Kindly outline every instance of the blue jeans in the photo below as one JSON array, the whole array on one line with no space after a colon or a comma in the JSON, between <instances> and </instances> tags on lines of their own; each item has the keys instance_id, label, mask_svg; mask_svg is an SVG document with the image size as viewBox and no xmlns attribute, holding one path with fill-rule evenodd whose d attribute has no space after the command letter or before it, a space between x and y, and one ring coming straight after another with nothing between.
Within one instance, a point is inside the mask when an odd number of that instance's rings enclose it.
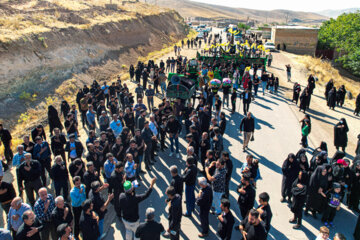
<instances>
[{"instance_id":1,"label":"blue jeans","mask_svg":"<svg viewBox=\"0 0 360 240\"><path fill-rule=\"evenodd\" d=\"M291 79L291 72L287 72L287 78L289 82Z\"/></svg>"},{"instance_id":2,"label":"blue jeans","mask_svg":"<svg viewBox=\"0 0 360 240\"><path fill-rule=\"evenodd\" d=\"M265 91L267 83L266 81L262 81L261 83L262 85L262 89L264 95L265 93Z\"/></svg>"},{"instance_id":3,"label":"blue jeans","mask_svg":"<svg viewBox=\"0 0 360 240\"><path fill-rule=\"evenodd\" d=\"M213 191L213 201L212 205L215 209L216 214L220 214L221 213L221 209L220 204L221 206L221 200L223 193L219 192L217 192Z\"/></svg>"},{"instance_id":4,"label":"blue jeans","mask_svg":"<svg viewBox=\"0 0 360 240\"><path fill-rule=\"evenodd\" d=\"M186 214L187 214L191 215L195 207L195 192L194 194L195 186L190 186L185 184L185 188L186 206Z\"/></svg>"},{"instance_id":5,"label":"blue jeans","mask_svg":"<svg viewBox=\"0 0 360 240\"><path fill-rule=\"evenodd\" d=\"M136 170L136 175L138 178L141 170L141 164L143 159L143 155L138 155L138 159L139 161L138 166Z\"/></svg>"},{"instance_id":6,"label":"blue jeans","mask_svg":"<svg viewBox=\"0 0 360 240\"><path fill-rule=\"evenodd\" d=\"M171 147L170 145L171 152L174 152L174 141L175 139L175 143L176 153L179 153L179 141L178 137L175 137L174 133L172 138L171 136L170 139Z\"/></svg>"},{"instance_id":7,"label":"blue jeans","mask_svg":"<svg viewBox=\"0 0 360 240\"><path fill-rule=\"evenodd\" d=\"M165 95L166 91L166 82L161 82L160 87L161 87L162 95Z\"/></svg>"},{"instance_id":8,"label":"blue jeans","mask_svg":"<svg viewBox=\"0 0 360 240\"><path fill-rule=\"evenodd\" d=\"M101 221L100 219L98 223L100 236L99 236L98 240L100 240L103 233L103 227L104 219L101 219Z\"/></svg>"}]
</instances>

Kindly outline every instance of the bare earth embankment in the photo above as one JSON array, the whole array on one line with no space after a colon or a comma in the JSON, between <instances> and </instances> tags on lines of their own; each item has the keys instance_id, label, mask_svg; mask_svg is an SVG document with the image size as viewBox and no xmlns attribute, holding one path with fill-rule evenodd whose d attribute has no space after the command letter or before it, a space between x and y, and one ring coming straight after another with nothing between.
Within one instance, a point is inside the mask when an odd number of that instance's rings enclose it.
<instances>
[{"instance_id":1,"label":"bare earth embankment","mask_svg":"<svg viewBox=\"0 0 360 240\"><path fill-rule=\"evenodd\" d=\"M110 79L110 77L119 73L122 67L127 68L130 63L135 63L139 56L143 56L153 51L159 50L183 38L187 35L188 30L179 14L173 11L140 3L129 3L119 6L117 10L106 9L104 1L67 1L26 1L0 3L0 104L5 107L0 108L0 119L11 125L15 123L21 113L30 112L21 118L28 124L32 122L31 116L37 108L45 109L50 102L56 104L58 99L64 98L68 100L73 96L76 87L91 83L95 79Z\"/></svg>"}]
</instances>

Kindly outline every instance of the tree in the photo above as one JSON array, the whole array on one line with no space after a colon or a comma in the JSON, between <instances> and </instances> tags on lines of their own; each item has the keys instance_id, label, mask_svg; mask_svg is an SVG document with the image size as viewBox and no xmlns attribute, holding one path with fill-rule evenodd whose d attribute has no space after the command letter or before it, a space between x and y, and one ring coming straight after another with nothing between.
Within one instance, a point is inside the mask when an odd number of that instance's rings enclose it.
<instances>
[{"instance_id":1,"label":"tree","mask_svg":"<svg viewBox=\"0 0 360 240\"><path fill-rule=\"evenodd\" d=\"M247 25L243 23L238 23L238 28L241 30L245 30L245 31L249 29L250 27Z\"/></svg>"},{"instance_id":2,"label":"tree","mask_svg":"<svg viewBox=\"0 0 360 240\"><path fill-rule=\"evenodd\" d=\"M320 28L318 38L319 38L318 45L318 49L335 49L343 54L336 60L342 64L344 68L349 70L354 74L360 76L360 13L359 11L355 13L351 13L343 14L337 17L337 19L331 19L323 23Z\"/></svg>"}]
</instances>

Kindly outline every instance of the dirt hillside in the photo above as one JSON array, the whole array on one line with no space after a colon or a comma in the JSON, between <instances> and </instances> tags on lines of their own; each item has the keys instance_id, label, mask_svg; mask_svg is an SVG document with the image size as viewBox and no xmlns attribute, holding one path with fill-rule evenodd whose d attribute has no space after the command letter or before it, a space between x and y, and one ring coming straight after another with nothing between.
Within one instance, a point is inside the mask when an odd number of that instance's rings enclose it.
<instances>
[{"instance_id":1,"label":"dirt hillside","mask_svg":"<svg viewBox=\"0 0 360 240\"><path fill-rule=\"evenodd\" d=\"M253 9L239 8L234 8L216 5L202 3L185 0L158 0L157 2L159 6L168 7L172 8L179 12L183 17L199 17L219 19L232 19L247 20L247 18L254 20L259 23L271 23L275 22L280 23L285 23L286 21L301 24L316 25L328 19L328 17L319 14L308 12L304 12L284 10L279 10L265 11ZM256 8L256 5L253 6Z\"/></svg>"},{"instance_id":2,"label":"dirt hillside","mask_svg":"<svg viewBox=\"0 0 360 240\"><path fill-rule=\"evenodd\" d=\"M21 17L21 23L26 18L34 20L31 10L38 13L43 7L45 12L41 19L44 23L38 23L37 28L44 27L43 31L26 34L27 28L22 28L20 23L19 30L13 33L18 36L11 39L2 39L0 43L0 104L5 107L0 108L0 119L7 120L14 120L21 114L37 104L52 93L66 80L76 76L74 84L90 83L95 79L108 79L112 74L120 72L121 67L128 67L129 63L134 63L138 57L162 48L186 36L188 30L179 14L171 10L165 10L151 6L147 8L144 4L132 3L117 10L109 10L100 6L87 4L83 11L76 11L62 8L59 3L63 4L69 1L58 2L59 6L49 1L41 1L26 10L20 10L19 5L2 5L0 14L8 14L6 18L13 16ZM49 27L45 21L51 14L58 15L58 21L62 21L64 26L57 22L57 27ZM102 16L104 22L95 21L89 16ZM0 33L6 33L5 25L0 23ZM137 10L133 10L135 6L138 6Z\"/></svg>"}]
</instances>

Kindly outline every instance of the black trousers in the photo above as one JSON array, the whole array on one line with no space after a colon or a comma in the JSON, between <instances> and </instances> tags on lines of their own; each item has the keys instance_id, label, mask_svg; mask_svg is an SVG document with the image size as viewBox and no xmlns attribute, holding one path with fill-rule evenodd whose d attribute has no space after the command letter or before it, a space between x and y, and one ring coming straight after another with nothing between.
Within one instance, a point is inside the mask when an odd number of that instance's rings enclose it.
<instances>
[{"instance_id":1,"label":"black trousers","mask_svg":"<svg viewBox=\"0 0 360 240\"><path fill-rule=\"evenodd\" d=\"M322 221L327 222L332 222L336 214L337 209L328 205L325 210L322 218Z\"/></svg>"},{"instance_id":2,"label":"black trousers","mask_svg":"<svg viewBox=\"0 0 360 240\"><path fill-rule=\"evenodd\" d=\"M41 239L44 240L49 240L51 236L51 238L53 240L57 240L57 233L55 227L55 225L51 222L43 222L43 229L40 233Z\"/></svg>"},{"instance_id":3,"label":"black trousers","mask_svg":"<svg viewBox=\"0 0 360 240\"><path fill-rule=\"evenodd\" d=\"M242 111L244 111L244 115L246 115L249 110L249 107L250 103L244 102L243 103L244 110Z\"/></svg>"},{"instance_id":4,"label":"black trousers","mask_svg":"<svg viewBox=\"0 0 360 240\"><path fill-rule=\"evenodd\" d=\"M27 182L24 183L24 187L27 197L28 198L31 205L34 206L35 203L34 192L37 194L38 194L38 190L43 186L41 181L39 177L38 179L35 180L30 182L31 181Z\"/></svg>"},{"instance_id":5,"label":"black trousers","mask_svg":"<svg viewBox=\"0 0 360 240\"><path fill-rule=\"evenodd\" d=\"M79 235L80 229L79 225L82 209L81 205L80 207L72 207L74 218L74 235L75 239L79 240Z\"/></svg>"},{"instance_id":6,"label":"black trousers","mask_svg":"<svg viewBox=\"0 0 360 240\"><path fill-rule=\"evenodd\" d=\"M232 112L235 112L236 108L236 102L234 101L230 102L232 103Z\"/></svg>"},{"instance_id":7,"label":"black trousers","mask_svg":"<svg viewBox=\"0 0 360 240\"><path fill-rule=\"evenodd\" d=\"M8 166L10 164L11 164L13 157L13 153L10 146L10 143L6 143L2 144L4 145L4 152L5 158L7 161Z\"/></svg>"},{"instance_id":8,"label":"black trousers","mask_svg":"<svg viewBox=\"0 0 360 240\"><path fill-rule=\"evenodd\" d=\"M144 160L146 167L146 168L150 168L151 155L152 149L152 142L148 142L146 143L147 147L144 153Z\"/></svg>"},{"instance_id":9,"label":"black trousers","mask_svg":"<svg viewBox=\"0 0 360 240\"><path fill-rule=\"evenodd\" d=\"M165 144L166 132L161 130L160 133L160 144L162 151L165 147Z\"/></svg>"},{"instance_id":10,"label":"black trousers","mask_svg":"<svg viewBox=\"0 0 360 240\"><path fill-rule=\"evenodd\" d=\"M200 222L202 230L201 233L204 234L208 234L209 232L209 210L211 209L201 209L200 207Z\"/></svg>"},{"instance_id":11,"label":"black trousers","mask_svg":"<svg viewBox=\"0 0 360 240\"><path fill-rule=\"evenodd\" d=\"M82 111L84 110L81 110L81 118L83 127L84 127L89 124L87 124L87 119L86 115L87 111L86 110Z\"/></svg>"},{"instance_id":12,"label":"black trousers","mask_svg":"<svg viewBox=\"0 0 360 240\"><path fill-rule=\"evenodd\" d=\"M154 160L155 156L155 152L157 149L156 150L157 145L157 141L153 140L152 141L151 146L152 144L151 151L151 160Z\"/></svg>"},{"instance_id":13,"label":"black trousers","mask_svg":"<svg viewBox=\"0 0 360 240\"><path fill-rule=\"evenodd\" d=\"M41 165L42 165L42 169L41 176L42 182L44 187L47 186L46 181L45 169L46 169L50 177L51 169L51 159L47 159L47 160L40 161Z\"/></svg>"},{"instance_id":14,"label":"black trousers","mask_svg":"<svg viewBox=\"0 0 360 240\"><path fill-rule=\"evenodd\" d=\"M56 195L56 196L60 196L61 195L61 191L62 189L63 193L62 195L66 202L68 198L68 192L69 194L68 187L68 179L65 179L61 180L53 181L55 189Z\"/></svg>"},{"instance_id":15,"label":"black trousers","mask_svg":"<svg viewBox=\"0 0 360 240\"><path fill-rule=\"evenodd\" d=\"M242 219L246 219L245 218L250 210L250 209L243 207L240 205L239 206L242 218Z\"/></svg>"},{"instance_id":16,"label":"black trousers","mask_svg":"<svg viewBox=\"0 0 360 240\"><path fill-rule=\"evenodd\" d=\"M294 215L294 219L296 219L298 224L301 225L302 219L302 213L303 209L301 208L296 208L298 209L293 209Z\"/></svg>"},{"instance_id":17,"label":"black trousers","mask_svg":"<svg viewBox=\"0 0 360 240\"><path fill-rule=\"evenodd\" d=\"M226 198L229 198L229 186L231 178L231 177L227 178L225 180L225 194Z\"/></svg>"}]
</instances>

